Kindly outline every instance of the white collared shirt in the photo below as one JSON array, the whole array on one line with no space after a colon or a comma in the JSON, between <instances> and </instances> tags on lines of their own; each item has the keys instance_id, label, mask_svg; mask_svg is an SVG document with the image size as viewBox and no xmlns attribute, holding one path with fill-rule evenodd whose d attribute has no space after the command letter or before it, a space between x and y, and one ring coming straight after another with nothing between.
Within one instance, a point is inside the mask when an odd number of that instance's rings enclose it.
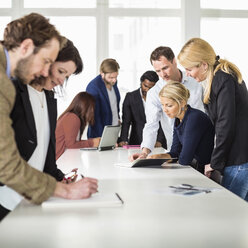
<instances>
[{"instance_id":1,"label":"white collared shirt","mask_svg":"<svg viewBox=\"0 0 248 248\"><path fill-rule=\"evenodd\" d=\"M142 93L142 89L140 87L140 93L143 105L144 109L144 112L146 107L146 102L143 97Z\"/></svg>"},{"instance_id":2,"label":"white collared shirt","mask_svg":"<svg viewBox=\"0 0 248 248\"><path fill-rule=\"evenodd\" d=\"M152 151L155 145L156 140L157 136L157 132L159 127L159 121L160 121L165 136L167 141L167 149L170 150L172 143L174 119L169 118L163 111L161 103L159 97L159 93L163 87L167 82L161 79L147 92L146 103L146 107L145 111L146 115L146 121L147 121L143 130L143 140L140 148L147 148ZM192 107L204 111L204 108L202 100L203 98L203 88L201 84L196 81L191 77L186 76L185 72L182 72L182 82L186 88L190 90L190 97L187 103Z\"/></svg>"}]
</instances>

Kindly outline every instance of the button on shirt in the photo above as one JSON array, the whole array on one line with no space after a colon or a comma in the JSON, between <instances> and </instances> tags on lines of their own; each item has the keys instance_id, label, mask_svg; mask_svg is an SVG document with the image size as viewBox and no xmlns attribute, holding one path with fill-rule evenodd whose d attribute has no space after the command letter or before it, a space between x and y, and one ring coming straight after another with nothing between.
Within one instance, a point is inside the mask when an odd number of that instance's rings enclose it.
<instances>
[{"instance_id":1,"label":"button on shirt","mask_svg":"<svg viewBox=\"0 0 248 248\"><path fill-rule=\"evenodd\" d=\"M161 125L167 140L167 146L169 151L172 143L173 130L174 124L174 119L169 118L163 111L161 103L159 97L159 93L163 87L167 82L161 79L147 92L146 103L146 107L145 111L146 115L146 121L147 121L143 130L143 140L141 146L143 148L147 148L152 151L155 145L156 141L157 133L159 126L159 120L161 123ZM203 96L203 89L201 84L197 82L192 78L186 76L185 72L182 72L182 82L186 88L190 91L190 97L187 103L192 107L204 111L204 108L202 100Z\"/></svg>"}]
</instances>

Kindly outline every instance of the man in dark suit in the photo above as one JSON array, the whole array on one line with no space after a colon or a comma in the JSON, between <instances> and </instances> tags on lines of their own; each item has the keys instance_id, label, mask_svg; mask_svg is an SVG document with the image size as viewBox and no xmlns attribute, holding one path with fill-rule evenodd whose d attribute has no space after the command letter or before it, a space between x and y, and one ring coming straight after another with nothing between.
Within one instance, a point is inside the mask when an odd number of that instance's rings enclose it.
<instances>
[{"instance_id":1,"label":"man in dark suit","mask_svg":"<svg viewBox=\"0 0 248 248\"><path fill-rule=\"evenodd\" d=\"M122 118L122 124L121 135L119 141L119 146L128 145L126 144L133 145L140 145L142 141L142 133L146 120L145 111L146 97L148 90L152 88L156 83L159 79L157 73L153 71L147 71L141 76L140 80L141 84L140 88L132 92L127 93L123 103ZM163 132L160 126L158 132L156 146L159 147L164 146L162 147L166 148L166 140ZM131 132L129 138L129 129L131 125Z\"/></svg>"}]
</instances>

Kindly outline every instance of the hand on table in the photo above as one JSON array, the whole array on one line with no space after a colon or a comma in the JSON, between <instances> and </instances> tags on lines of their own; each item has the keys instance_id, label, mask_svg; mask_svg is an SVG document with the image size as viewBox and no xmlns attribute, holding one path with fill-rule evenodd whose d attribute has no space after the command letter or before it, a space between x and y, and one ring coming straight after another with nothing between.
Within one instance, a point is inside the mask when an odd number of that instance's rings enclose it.
<instances>
[{"instance_id":1,"label":"hand on table","mask_svg":"<svg viewBox=\"0 0 248 248\"><path fill-rule=\"evenodd\" d=\"M161 159L166 158L167 159L172 157L170 155L166 153L161 153L163 154L156 154L150 155L146 158L151 159Z\"/></svg>"},{"instance_id":2,"label":"hand on table","mask_svg":"<svg viewBox=\"0 0 248 248\"><path fill-rule=\"evenodd\" d=\"M90 197L90 196L98 191L98 183L97 179L91 178L86 178L88 177L81 179L78 181L74 183L68 185L69 187L69 192L68 199L81 199Z\"/></svg>"},{"instance_id":3,"label":"hand on table","mask_svg":"<svg viewBox=\"0 0 248 248\"><path fill-rule=\"evenodd\" d=\"M215 170L213 169L212 169L210 164L206 164L208 165L205 165L205 169L204 171L205 177L206 175L209 179L211 177L211 173Z\"/></svg>"},{"instance_id":4,"label":"hand on table","mask_svg":"<svg viewBox=\"0 0 248 248\"><path fill-rule=\"evenodd\" d=\"M76 182L68 184L60 183L62 182L57 182L55 190L53 195L57 197L60 197L68 199L82 199L90 197L93 194L97 192L98 192L98 181L97 179L85 177L86 178L81 179Z\"/></svg>"},{"instance_id":5,"label":"hand on table","mask_svg":"<svg viewBox=\"0 0 248 248\"><path fill-rule=\"evenodd\" d=\"M143 158L146 158L147 156L147 154L142 152L140 153L135 153L129 156L129 160L132 162L135 160Z\"/></svg>"}]
</instances>

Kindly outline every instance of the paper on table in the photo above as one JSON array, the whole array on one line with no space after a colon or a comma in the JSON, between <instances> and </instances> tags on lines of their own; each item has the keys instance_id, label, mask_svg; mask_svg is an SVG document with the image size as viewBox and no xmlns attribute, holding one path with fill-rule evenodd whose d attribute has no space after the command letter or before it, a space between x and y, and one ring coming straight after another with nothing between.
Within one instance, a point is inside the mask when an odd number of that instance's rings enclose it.
<instances>
[{"instance_id":1,"label":"paper on table","mask_svg":"<svg viewBox=\"0 0 248 248\"><path fill-rule=\"evenodd\" d=\"M70 200L62 198L52 197L51 197L46 201L42 203L42 207L45 208L64 208L85 207L116 207L120 206L124 203L123 201L117 193L95 193L97 194L93 194L90 198L77 200Z\"/></svg>"}]
</instances>

